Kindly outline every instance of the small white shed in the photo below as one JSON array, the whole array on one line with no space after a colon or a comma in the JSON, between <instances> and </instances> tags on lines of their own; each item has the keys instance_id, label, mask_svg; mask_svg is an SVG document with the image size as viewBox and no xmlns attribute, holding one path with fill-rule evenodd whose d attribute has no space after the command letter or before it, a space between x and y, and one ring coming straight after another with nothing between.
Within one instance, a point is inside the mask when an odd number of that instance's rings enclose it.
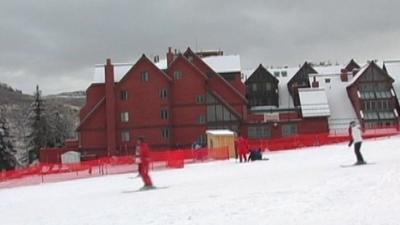
<instances>
[{"instance_id":1,"label":"small white shed","mask_svg":"<svg viewBox=\"0 0 400 225\"><path fill-rule=\"evenodd\" d=\"M81 163L80 162L80 153L78 152L73 151L69 151L61 155L61 160L62 164Z\"/></svg>"}]
</instances>

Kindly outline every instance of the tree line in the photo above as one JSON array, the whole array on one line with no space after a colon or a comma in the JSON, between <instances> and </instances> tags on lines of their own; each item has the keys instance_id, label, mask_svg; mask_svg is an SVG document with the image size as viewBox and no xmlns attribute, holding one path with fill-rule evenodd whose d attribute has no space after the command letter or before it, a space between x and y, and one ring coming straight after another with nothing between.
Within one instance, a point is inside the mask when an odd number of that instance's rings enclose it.
<instances>
[{"instance_id":1,"label":"tree line","mask_svg":"<svg viewBox=\"0 0 400 225\"><path fill-rule=\"evenodd\" d=\"M26 144L26 152L23 154L22 159L28 165L38 162L40 149L47 147L59 147L63 146L64 142L68 137L68 125L64 115L58 110L48 110L45 102L43 99L38 85L36 89L33 100L27 113L27 123L28 131L25 138ZM14 149L9 123L2 109L0 107L0 171L13 169L18 166L18 161L16 158L16 150Z\"/></svg>"}]
</instances>

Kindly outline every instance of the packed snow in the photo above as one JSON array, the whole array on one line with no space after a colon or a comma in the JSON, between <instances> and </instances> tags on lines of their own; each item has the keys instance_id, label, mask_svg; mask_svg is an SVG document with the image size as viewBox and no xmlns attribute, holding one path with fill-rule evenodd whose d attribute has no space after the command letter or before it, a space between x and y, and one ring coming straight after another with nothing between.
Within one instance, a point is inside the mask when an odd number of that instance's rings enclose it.
<instances>
[{"instance_id":1,"label":"packed snow","mask_svg":"<svg viewBox=\"0 0 400 225\"><path fill-rule=\"evenodd\" d=\"M201 163L188 165L183 169L174 169L151 172L154 183L161 188L156 190L136 192L142 185L141 180L134 174L124 174L14 188L0 189L0 200L1 224L10 225L63 225L80 224L111 225L133 224L137 225L164 224L178 225L189 224L220 224L241 225L245 224L292 225L328 225L333 224L370 225L398 225L400 218L399 210L400 198L400 136L376 140L368 140L363 143L362 150L364 157L371 165L343 168L339 165L353 164L355 158L352 148L347 147L347 143L289 151L263 154L270 160L239 164L233 160Z\"/></svg>"}]
</instances>

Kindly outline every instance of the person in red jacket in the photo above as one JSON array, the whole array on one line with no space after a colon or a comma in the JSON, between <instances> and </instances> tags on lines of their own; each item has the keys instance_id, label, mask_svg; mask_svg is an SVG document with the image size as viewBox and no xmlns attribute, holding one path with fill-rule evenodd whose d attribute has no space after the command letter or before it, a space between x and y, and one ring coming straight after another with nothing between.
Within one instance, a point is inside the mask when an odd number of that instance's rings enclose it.
<instances>
[{"instance_id":1,"label":"person in red jacket","mask_svg":"<svg viewBox=\"0 0 400 225\"><path fill-rule=\"evenodd\" d=\"M240 136L239 137L237 143L238 143L239 153L239 158L240 162L244 161L245 163L247 160L247 155L249 147L248 146L248 142L244 137Z\"/></svg>"},{"instance_id":2,"label":"person in red jacket","mask_svg":"<svg viewBox=\"0 0 400 225\"><path fill-rule=\"evenodd\" d=\"M145 143L143 138L139 137L137 141L137 145L136 150L137 148L137 154L139 154L140 164L139 169L139 173L144 183L143 189L149 189L154 188L152 181L149 175L150 157L150 150L148 144Z\"/></svg>"}]
</instances>

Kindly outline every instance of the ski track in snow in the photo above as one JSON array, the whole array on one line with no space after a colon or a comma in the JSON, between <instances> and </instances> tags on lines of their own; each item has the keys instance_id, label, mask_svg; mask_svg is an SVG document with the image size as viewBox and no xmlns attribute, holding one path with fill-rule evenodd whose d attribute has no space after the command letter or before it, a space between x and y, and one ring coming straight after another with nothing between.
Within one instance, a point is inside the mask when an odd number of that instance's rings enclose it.
<instances>
[{"instance_id":1,"label":"ski track in snow","mask_svg":"<svg viewBox=\"0 0 400 225\"><path fill-rule=\"evenodd\" d=\"M157 186L169 188L142 192L132 192L142 187L141 179L128 179L132 174L116 175L5 189L0 189L0 208L2 224L9 225L69 225L73 224L92 225L128 224L143 225L168 224L172 225L195 224L223 224L240 225L244 224L327 225L340 224L363 225L398 225L400 218L399 210L400 198L400 136L376 140L369 140L364 142L361 150L366 160L377 163L372 165L347 168L340 168L340 164L351 164L355 158L353 150L342 144L310 148L299 151L276 152L265 155L271 160L240 164L233 160L189 165L182 169L151 172L152 179Z\"/></svg>"}]
</instances>

